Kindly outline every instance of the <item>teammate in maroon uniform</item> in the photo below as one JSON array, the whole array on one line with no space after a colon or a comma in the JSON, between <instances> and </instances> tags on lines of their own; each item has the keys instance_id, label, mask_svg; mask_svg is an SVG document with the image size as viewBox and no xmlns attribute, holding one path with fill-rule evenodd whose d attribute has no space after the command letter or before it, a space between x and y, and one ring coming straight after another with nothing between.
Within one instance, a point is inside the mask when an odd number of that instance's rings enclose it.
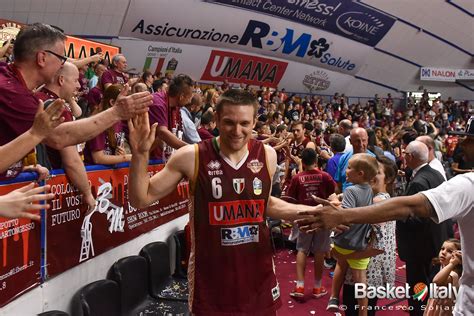
<instances>
[{"instance_id":1,"label":"teammate in maroon uniform","mask_svg":"<svg viewBox=\"0 0 474 316\"><path fill-rule=\"evenodd\" d=\"M255 124L258 103L254 96L243 90L228 90L221 97L216 107L216 115L220 136L197 144L184 146L175 152L162 170L150 179L146 171L149 150L154 140L156 125L149 127L147 115L138 116L129 123L132 155L129 190L130 201L134 207L144 207L172 192L183 177L189 179L193 204L190 209L191 247L188 274L190 293L190 311L196 315L275 315L277 308L281 305L279 288L273 268L270 234L265 222L266 216L294 221L298 210L311 210L315 207L288 203L270 196L271 182L276 166L276 152L270 147L250 138Z\"/></svg>"},{"instance_id":2,"label":"teammate in maroon uniform","mask_svg":"<svg viewBox=\"0 0 474 316\"><path fill-rule=\"evenodd\" d=\"M336 183L328 173L317 169L317 155L315 150L311 148L307 148L302 151L300 160L302 172L292 177L291 181L286 191L286 195L281 198L292 203L301 203L306 205L315 206L317 205L312 196L315 196L326 199L335 192ZM314 254L314 279L315 281L312 294L314 298L320 298L328 293L321 283L322 279L324 256L330 249L330 234L329 230L321 230L317 232L308 234L298 230L296 250L298 251L297 256L296 267L297 277L295 289L290 294L290 296L297 297L304 297L305 293L304 281L305 277L306 258L310 251Z\"/></svg>"},{"instance_id":3,"label":"teammate in maroon uniform","mask_svg":"<svg viewBox=\"0 0 474 316\"><path fill-rule=\"evenodd\" d=\"M301 154L305 148L309 148L316 149L314 142L312 142L310 138L305 135L306 133L303 122L297 121L292 124L291 131L293 133L294 137L289 146L289 154L290 162L289 166L286 171L284 188L284 192L291 179L293 170L298 173L298 167L296 161L301 158Z\"/></svg>"}]
</instances>

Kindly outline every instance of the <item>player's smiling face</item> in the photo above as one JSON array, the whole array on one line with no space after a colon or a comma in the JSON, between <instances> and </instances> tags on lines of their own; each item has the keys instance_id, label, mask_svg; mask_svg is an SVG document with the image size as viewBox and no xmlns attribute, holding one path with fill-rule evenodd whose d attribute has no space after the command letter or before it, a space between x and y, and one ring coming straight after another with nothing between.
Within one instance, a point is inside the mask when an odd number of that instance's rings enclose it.
<instances>
[{"instance_id":1,"label":"player's smiling face","mask_svg":"<svg viewBox=\"0 0 474 316\"><path fill-rule=\"evenodd\" d=\"M248 142L252 135L252 131L256 122L254 114L254 110L252 105L223 105L221 113L217 113L217 127L219 130L221 147L232 152L240 151Z\"/></svg>"}]
</instances>

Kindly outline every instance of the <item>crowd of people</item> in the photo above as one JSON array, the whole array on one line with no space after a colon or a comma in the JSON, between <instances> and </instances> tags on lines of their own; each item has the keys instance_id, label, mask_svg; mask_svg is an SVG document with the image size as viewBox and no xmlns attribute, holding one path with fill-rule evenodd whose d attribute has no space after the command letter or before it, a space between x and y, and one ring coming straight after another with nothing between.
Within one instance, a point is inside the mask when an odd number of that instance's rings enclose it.
<instances>
[{"instance_id":1,"label":"crowd of people","mask_svg":"<svg viewBox=\"0 0 474 316\"><path fill-rule=\"evenodd\" d=\"M144 207L169 194L182 178L189 179L193 194L193 206L190 216L193 245L190 263L190 280L193 290L190 306L193 313L208 315L223 313L274 313L280 304L279 289L272 268L269 233L265 226L266 216L301 223L302 229L294 225L291 238L296 239L297 256L295 288L290 295L297 298L305 294L304 276L307 254L314 253L315 282L311 294L316 298L328 297L328 310L338 310L341 289L348 314L364 315L376 309L377 301L354 297L355 282L373 286L395 285L395 263L397 255L406 263L407 282L413 291L417 283L458 286L466 244L465 236L459 241L459 224L439 215L439 205L427 195L438 215L439 224L425 218L424 213L373 220L342 220L313 224L321 215L318 203L331 210L384 205L397 195L410 196L445 185L455 175L464 174L472 180L474 159L462 151L465 140L449 133L469 132L464 137L473 138L469 102L438 98L430 100L426 89L419 101L409 95L405 103L395 105L390 93L384 98L377 96L365 103L349 104L346 95L337 93L328 100L318 95L295 95L279 89L227 83L199 84L186 75L156 74L146 70L139 76L129 74L126 56L118 53L108 62L99 50L96 55L79 60L64 57L64 32L51 26L37 23L23 28L14 41L7 41L0 55L0 119L1 180L13 179L22 171L37 171L40 180L48 177L49 169L63 168L71 183L82 193L83 202L93 209L96 200L88 182L85 166L89 164L113 165L130 161L130 202L137 207ZM32 184L0 197L0 216L39 219L34 211L43 207L33 202L54 198L47 189ZM162 171L147 181L146 166L149 159L160 159L167 163ZM335 268L331 294L321 285L323 266L332 264ZM451 313L454 301L435 302L431 299L429 315L443 314L445 305ZM245 208L247 215L225 220L223 207ZM422 315L424 302L409 298L410 315ZM244 284L257 295L250 299L247 294L236 297L238 286ZM236 229L251 231L248 237L232 241ZM217 262L232 262L232 272L227 272ZM472 311L472 305L457 304L458 311ZM471 278L471 289L464 293L473 303ZM331 231L337 224L353 224Z\"/></svg>"}]
</instances>

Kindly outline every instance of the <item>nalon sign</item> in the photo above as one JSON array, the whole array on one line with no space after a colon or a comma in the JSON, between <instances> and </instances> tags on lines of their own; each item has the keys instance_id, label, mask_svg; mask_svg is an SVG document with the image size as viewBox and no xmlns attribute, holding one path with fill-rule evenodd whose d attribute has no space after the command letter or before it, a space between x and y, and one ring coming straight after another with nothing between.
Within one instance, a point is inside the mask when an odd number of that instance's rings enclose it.
<instances>
[{"instance_id":1,"label":"nalon sign","mask_svg":"<svg viewBox=\"0 0 474 316\"><path fill-rule=\"evenodd\" d=\"M458 79L457 76L459 69L438 68L428 67L422 67L420 70L420 80L433 81L437 81L454 82Z\"/></svg>"}]
</instances>

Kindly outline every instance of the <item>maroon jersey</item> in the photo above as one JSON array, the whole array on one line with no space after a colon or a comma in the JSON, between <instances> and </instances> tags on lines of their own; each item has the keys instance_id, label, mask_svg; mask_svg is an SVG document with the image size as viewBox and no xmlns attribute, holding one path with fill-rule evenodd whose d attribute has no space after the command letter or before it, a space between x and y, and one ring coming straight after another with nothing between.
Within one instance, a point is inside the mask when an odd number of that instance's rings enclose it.
<instances>
[{"instance_id":1,"label":"maroon jersey","mask_svg":"<svg viewBox=\"0 0 474 316\"><path fill-rule=\"evenodd\" d=\"M302 156L301 155L301 154L306 147L310 140L309 138L305 137L305 138L301 143L297 144L295 139L290 144L290 151L291 155L298 157Z\"/></svg>"},{"instance_id":2,"label":"maroon jersey","mask_svg":"<svg viewBox=\"0 0 474 316\"><path fill-rule=\"evenodd\" d=\"M195 145L196 151L195 177L192 182L194 202L190 215L192 245L189 268L190 307L194 315L265 315L273 312L281 305L279 287L274 273L269 229L266 225L266 209L271 187L271 180L268 170L264 146L260 141L250 140L248 144L248 154L237 167L220 155L217 140L214 138Z\"/></svg>"},{"instance_id":3,"label":"maroon jersey","mask_svg":"<svg viewBox=\"0 0 474 316\"><path fill-rule=\"evenodd\" d=\"M282 199L292 203L299 203L312 206L316 206L318 203L313 200L312 195L325 199L327 199L335 190L336 184L330 175L326 172L315 169L298 173L292 177L291 181Z\"/></svg>"}]
</instances>

